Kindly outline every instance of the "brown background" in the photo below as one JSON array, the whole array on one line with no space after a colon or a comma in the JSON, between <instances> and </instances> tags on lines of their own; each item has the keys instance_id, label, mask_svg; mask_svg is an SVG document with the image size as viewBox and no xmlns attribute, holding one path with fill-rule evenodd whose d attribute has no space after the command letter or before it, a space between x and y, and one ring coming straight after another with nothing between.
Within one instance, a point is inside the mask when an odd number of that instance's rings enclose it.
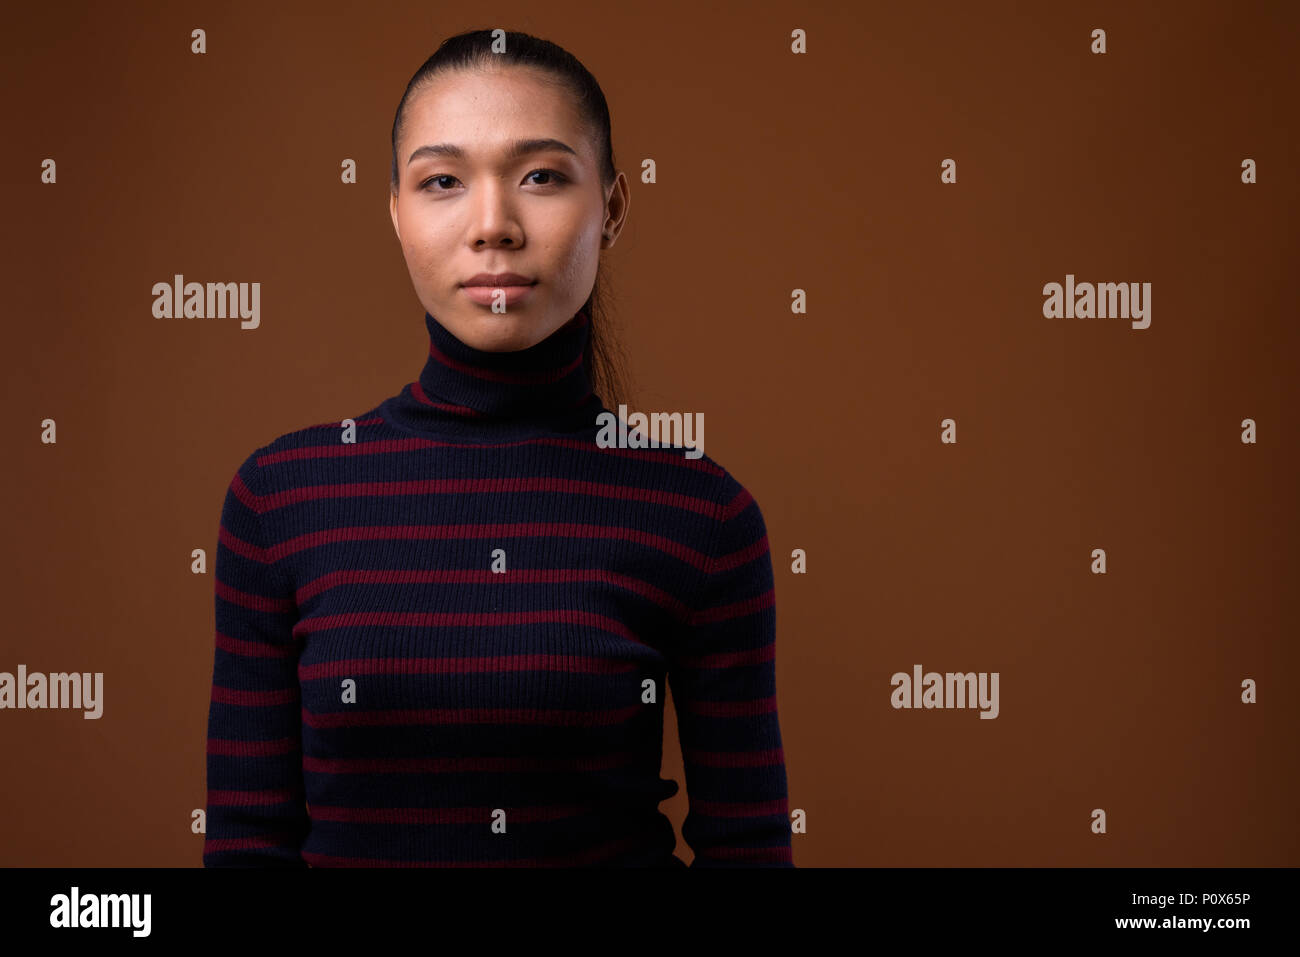
<instances>
[{"instance_id":1,"label":"brown background","mask_svg":"<svg viewBox=\"0 0 1300 957\"><path fill-rule=\"evenodd\" d=\"M446 35L484 25L535 32L573 51L600 80L612 108L615 160L632 181L631 223L604 263L635 378L634 409L704 411L706 451L752 490L767 519L777 578L779 699L792 807L807 811L808 833L794 838L797 865L1298 865L1297 849L1297 452L1298 5L1287 3L980 3L496 4L490 5L312 3L22 5L7 11L3 61L6 342L2 671L104 671L105 717L87 722L78 711L1 711L0 865L199 865L202 847L189 816L205 804L204 748L212 663L213 561L222 494L244 456L283 432L365 411L419 373L428 337L386 209L391 119L407 79ZM262 283L262 324L153 318L151 286L179 272L194 280ZM890 708L891 673L924 669L1001 673L1001 715ZM1078 281L1152 282L1150 329L1119 320L1044 319L1042 285ZM671 713L664 776L683 780ZM958 445L939 444L942 418L958 420ZM208 548L209 575L189 572L194 547ZM339 183L342 158L358 160L359 184ZM808 290L809 315L789 313L793 288ZM58 445L39 443L42 418L58 420ZM1092 548L1107 549L1109 574L1089 573ZM790 574L791 549L807 549L808 575ZM789 52L793 28L808 31L808 55ZM207 55L189 52L193 27L207 29ZM1258 161L1258 185L1239 182L1244 157ZM1239 702L1245 677L1259 682L1259 704ZM1244 417L1258 421L1258 445L1240 443ZM44 158L57 159L58 185L39 182ZM1108 811L1108 834L1089 832L1094 807ZM658 162L658 184L639 182L644 157ZM938 181L946 157L958 161L957 185ZM1095 27L1107 30L1109 53L1089 52ZM685 791L662 807L680 825Z\"/></svg>"}]
</instances>

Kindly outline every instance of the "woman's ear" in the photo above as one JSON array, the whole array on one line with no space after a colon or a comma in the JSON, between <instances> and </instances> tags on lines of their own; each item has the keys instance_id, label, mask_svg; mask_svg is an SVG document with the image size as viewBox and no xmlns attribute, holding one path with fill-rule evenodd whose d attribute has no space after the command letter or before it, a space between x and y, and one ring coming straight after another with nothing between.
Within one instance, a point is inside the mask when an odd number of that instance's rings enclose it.
<instances>
[{"instance_id":1,"label":"woman's ear","mask_svg":"<svg viewBox=\"0 0 1300 957\"><path fill-rule=\"evenodd\" d=\"M401 239L400 234L400 230L396 207L397 199L397 193L390 190L390 214L395 232L400 243Z\"/></svg>"},{"instance_id":2,"label":"woman's ear","mask_svg":"<svg viewBox=\"0 0 1300 957\"><path fill-rule=\"evenodd\" d=\"M619 170L606 198L606 219L603 232L603 248L611 248L622 230L630 209L630 193L625 175Z\"/></svg>"}]
</instances>

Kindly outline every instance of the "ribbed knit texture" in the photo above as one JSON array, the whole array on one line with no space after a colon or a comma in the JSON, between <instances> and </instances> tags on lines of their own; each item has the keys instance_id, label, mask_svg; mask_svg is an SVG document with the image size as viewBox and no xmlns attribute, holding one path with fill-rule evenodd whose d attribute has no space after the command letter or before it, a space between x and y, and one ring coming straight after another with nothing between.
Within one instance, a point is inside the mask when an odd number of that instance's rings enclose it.
<instances>
[{"instance_id":1,"label":"ribbed knit texture","mask_svg":"<svg viewBox=\"0 0 1300 957\"><path fill-rule=\"evenodd\" d=\"M215 566L215 658L208 731L205 866L681 866L670 822L657 807L679 784L660 778L665 678L671 683L690 805L682 832L698 866L792 866L786 778L776 704L773 572L763 516L747 490L710 458L689 459L681 448L601 449L596 442L601 403L584 359L591 319L581 311L546 340L516 353L471 349L426 313L431 351L418 380L355 421L354 442L339 421L290 432L251 454L237 470L224 501Z\"/></svg>"}]
</instances>

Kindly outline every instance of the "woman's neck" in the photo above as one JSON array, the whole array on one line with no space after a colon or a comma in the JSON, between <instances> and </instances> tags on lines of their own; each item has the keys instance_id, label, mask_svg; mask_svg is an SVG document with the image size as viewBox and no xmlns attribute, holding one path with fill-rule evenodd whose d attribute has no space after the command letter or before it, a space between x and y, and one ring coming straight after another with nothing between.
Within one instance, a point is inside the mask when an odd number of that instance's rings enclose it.
<instances>
[{"instance_id":1,"label":"woman's neck","mask_svg":"<svg viewBox=\"0 0 1300 957\"><path fill-rule=\"evenodd\" d=\"M525 349L511 352L488 352L464 344L428 312L424 315L429 336L428 358L418 378L383 405L387 416L394 424L412 431L480 438L536 431L572 432L588 426L594 428L596 415L604 408L593 392L586 354L592 328L589 314L582 309L549 337Z\"/></svg>"}]
</instances>

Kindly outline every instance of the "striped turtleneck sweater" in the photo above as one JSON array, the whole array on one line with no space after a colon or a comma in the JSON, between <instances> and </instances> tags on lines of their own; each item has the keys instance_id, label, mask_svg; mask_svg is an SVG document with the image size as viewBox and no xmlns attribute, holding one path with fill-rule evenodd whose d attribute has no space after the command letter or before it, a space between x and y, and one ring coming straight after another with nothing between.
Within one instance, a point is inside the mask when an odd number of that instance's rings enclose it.
<instances>
[{"instance_id":1,"label":"striped turtleneck sweater","mask_svg":"<svg viewBox=\"0 0 1300 957\"><path fill-rule=\"evenodd\" d=\"M681 447L605 448L596 442L603 402L593 391L589 367L590 316L584 309L544 341L517 352L485 352L464 344L428 313L429 355L418 379L364 415L290 432L252 453L237 470L224 499L215 564L215 654L207 739L205 866L682 866L671 823L658 807L679 785L661 777L665 684L675 705L689 803L682 831L696 866L793 866L785 768L776 706L774 580L764 520L748 490L707 456L689 458Z\"/></svg>"}]
</instances>

